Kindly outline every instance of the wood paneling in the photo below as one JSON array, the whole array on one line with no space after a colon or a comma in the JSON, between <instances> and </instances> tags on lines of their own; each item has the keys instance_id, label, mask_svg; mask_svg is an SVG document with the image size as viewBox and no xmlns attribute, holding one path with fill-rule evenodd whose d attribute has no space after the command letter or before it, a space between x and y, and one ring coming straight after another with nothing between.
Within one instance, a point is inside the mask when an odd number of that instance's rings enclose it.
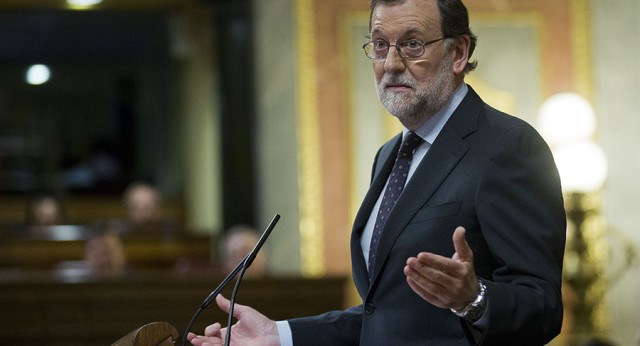
<instances>
[{"instance_id":1,"label":"wood paneling","mask_svg":"<svg viewBox=\"0 0 640 346\"><path fill-rule=\"evenodd\" d=\"M170 323L182 334L191 317L209 294L220 282L221 278L176 275L170 272L152 272L120 280L72 282L59 281L47 276L21 276L10 278L3 274L0 284L0 345L109 345L135 329L151 322L162 321ZM283 319L317 314L333 309L343 308L345 279L335 277L312 280L293 278L274 278L243 281L237 296L238 303L252 306L273 319ZM202 333L207 325L217 321L226 326L227 316L213 303L198 318L191 331ZM222 293L230 298L232 283Z\"/></svg>"}]
</instances>

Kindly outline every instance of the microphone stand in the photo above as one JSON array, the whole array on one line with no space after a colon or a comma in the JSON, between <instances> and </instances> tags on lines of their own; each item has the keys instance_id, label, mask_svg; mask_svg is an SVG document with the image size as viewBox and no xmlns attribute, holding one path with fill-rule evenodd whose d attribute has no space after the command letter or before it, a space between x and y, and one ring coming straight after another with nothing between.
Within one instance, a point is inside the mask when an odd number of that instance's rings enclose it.
<instances>
[{"instance_id":1,"label":"microphone stand","mask_svg":"<svg viewBox=\"0 0 640 346\"><path fill-rule=\"evenodd\" d=\"M236 266L232 272L228 274L215 290L211 292L207 298L203 302L191 319L186 328L182 338L182 346L186 345L187 334L191 329L197 318L203 310L211 304L211 303L237 274L242 270L246 270L251 264L257 255L260 249L263 245L280 218L280 214L276 214L271 221L266 229L263 233L254 247L248 255ZM229 334L230 332L230 325L229 327Z\"/></svg>"},{"instance_id":2,"label":"microphone stand","mask_svg":"<svg viewBox=\"0 0 640 346\"><path fill-rule=\"evenodd\" d=\"M242 269L239 274L232 292L230 299L230 304L227 323L228 328L226 333L225 338L224 346L228 346L230 345L233 314L236 296L239 289L240 284L245 273L249 265L245 263L242 267Z\"/></svg>"}]
</instances>

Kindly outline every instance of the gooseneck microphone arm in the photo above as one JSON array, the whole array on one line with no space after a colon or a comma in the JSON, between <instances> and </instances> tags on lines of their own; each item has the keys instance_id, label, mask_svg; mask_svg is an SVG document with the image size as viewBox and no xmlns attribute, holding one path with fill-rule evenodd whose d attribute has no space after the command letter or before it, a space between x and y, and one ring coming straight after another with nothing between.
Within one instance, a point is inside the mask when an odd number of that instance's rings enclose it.
<instances>
[{"instance_id":1,"label":"gooseneck microphone arm","mask_svg":"<svg viewBox=\"0 0 640 346\"><path fill-rule=\"evenodd\" d=\"M205 298L203 302L190 321L183 335L182 342L182 346L186 344L187 335L191 329L197 318L203 310L211 304L211 303L237 274L242 270L246 270L252 263L261 248L271 233L280 218L279 214L274 215L274 216L254 247L244 259L236 266L232 272L228 274L215 290L211 292L207 298Z\"/></svg>"}]
</instances>

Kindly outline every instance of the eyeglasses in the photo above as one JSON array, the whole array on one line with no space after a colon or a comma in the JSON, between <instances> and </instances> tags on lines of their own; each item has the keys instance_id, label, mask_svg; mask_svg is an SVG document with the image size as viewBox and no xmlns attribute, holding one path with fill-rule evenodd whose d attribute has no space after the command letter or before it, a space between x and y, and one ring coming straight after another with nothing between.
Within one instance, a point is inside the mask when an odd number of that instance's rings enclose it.
<instances>
[{"instance_id":1,"label":"eyeglasses","mask_svg":"<svg viewBox=\"0 0 640 346\"><path fill-rule=\"evenodd\" d=\"M384 40L379 39L377 40L365 43L362 47L367 57L374 60L385 60L388 54L390 47L394 47L397 49L399 56L410 60L419 58L424 54L426 46L445 39L447 37L442 37L440 38L424 42L420 40L413 39L400 42L394 45Z\"/></svg>"}]
</instances>

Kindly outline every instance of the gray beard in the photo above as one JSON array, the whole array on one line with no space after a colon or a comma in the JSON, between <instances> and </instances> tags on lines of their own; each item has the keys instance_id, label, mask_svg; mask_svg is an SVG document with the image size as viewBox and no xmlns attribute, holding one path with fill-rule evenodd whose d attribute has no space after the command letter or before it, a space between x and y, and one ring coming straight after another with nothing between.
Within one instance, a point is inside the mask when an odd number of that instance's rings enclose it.
<instances>
[{"instance_id":1,"label":"gray beard","mask_svg":"<svg viewBox=\"0 0 640 346\"><path fill-rule=\"evenodd\" d=\"M433 81L425 87L419 86L414 79L401 74L393 75L384 75L382 80L377 86L377 92L380 100L389 113L397 117L404 126L410 129L415 129L429 119L445 105L452 95L455 83L455 79L454 75L451 71L452 61L452 55L447 53L440 64L439 69ZM399 93L395 93L386 91L384 86L390 83L396 83L408 85L415 91L415 97L407 97Z\"/></svg>"}]
</instances>

